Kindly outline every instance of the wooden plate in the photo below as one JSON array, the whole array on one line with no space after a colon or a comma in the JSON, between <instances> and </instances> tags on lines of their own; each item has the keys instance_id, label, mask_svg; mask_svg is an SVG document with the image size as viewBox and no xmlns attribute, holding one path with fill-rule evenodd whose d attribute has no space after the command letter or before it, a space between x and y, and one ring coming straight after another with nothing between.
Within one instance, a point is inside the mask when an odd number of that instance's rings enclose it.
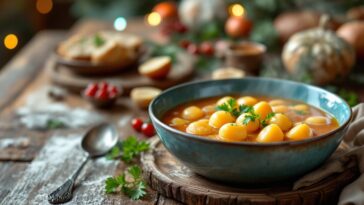
<instances>
[{"instance_id":1,"label":"wooden plate","mask_svg":"<svg viewBox=\"0 0 364 205\"><path fill-rule=\"evenodd\" d=\"M356 179L358 175L358 171L357 167L348 169L342 173L333 175L314 185L294 191L292 189L292 182L286 182L279 184L262 187L242 186L232 186L212 181L195 174L181 163L167 151L158 138L154 138L150 140L152 150L142 156L141 161L143 166L145 177L150 187L154 189L164 196L174 199L189 205L220 204L277 205L312 205L325 204L329 205L336 204L341 191L344 186Z\"/></svg>"},{"instance_id":2,"label":"wooden plate","mask_svg":"<svg viewBox=\"0 0 364 205\"><path fill-rule=\"evenodd\" d=\"M194 71L193 64L194 66L194 58L187 53L183 52L177 55L176 61L166 79L160 80L153 80L143 76L139 74L137 69L137 65L132 66L128 69L118 73L110 75L111 74L101 74L89 76L79 75L75 73L70 71L71 70L64 65L61 65L56 62L56 59L52 59L49 68L52 81L56 84L72 91L80 92L82 90L91 82L103 81L107 81L112 83L118 86L123 88L124 92L123 94L128 94L132 88L144 86L151 86L159 88L164 89L183 82L189 79L193 75Z\"/></svg>"},{"instance_id":3,"label":"wooden plate","mask_svg":"<svg viewBox=\"0 0 364 205\"><path fill-rule=\"evenodd\" d=\"M135 67L138 63L143 61L148 57L149 53L147 48L146 47L142 47L139 52L139 56L135 58L135 62L131 62L130 65L122 66L118 65L98 64L85 60L78 60L66 59L62 56L57 53L58 48L54 52L54 58L57 65L64 67L62 68L68 69L75 74L88 76L97 75L113 74Z\"/></svg>"}]
</instances>

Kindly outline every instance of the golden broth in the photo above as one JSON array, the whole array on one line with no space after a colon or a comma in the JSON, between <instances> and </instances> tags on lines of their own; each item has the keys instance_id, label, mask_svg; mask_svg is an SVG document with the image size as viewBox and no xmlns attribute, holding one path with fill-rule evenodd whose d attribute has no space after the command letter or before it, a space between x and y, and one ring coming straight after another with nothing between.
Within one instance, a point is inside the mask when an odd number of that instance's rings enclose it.
<instances>
[{"instance_id":1,"label":"golden broth","mask_svg":"<svg viewBox=\"0 0 364 205\"><path fill-rule=\"evenodd\" d=\"M288 117L294 126L303 123L308 125L312 132L311 137L316 137L334 130L339 127L337 120L329 114L319 109L299 101L275 98L253 96L258 102L263 101L268 102L273 110L278 110L273 113L281 113ZM183 132L186 132L187 127L196 120L206 119L210 119L211 115L216 111L217 101L223 97L215 97L198 100L183 104L172 109L164 115L163 122L170 126ZM195 106L199 108L203 111L203 115L199 115L198 119L190 120L192 119L185 119L183 114L184 110L191 106ZM247 133L247 137L243 140L225 140L227 141L257 141L257 137L264 127L260 125L259 129L255 131ZM318 117L320 116L325 117L327 120L324 125L306 122L307 118L312 117ZM212 127L213 133L206 135L198 135L202 137L208 137L216 139L224 140L219 137L219 128L215 127ZM288 138L287 134L292 128L283 132L284 137L282 141L291 140L293 138ZM232 96L236 99L244 96Z\"/></svg>"}]
</instances>

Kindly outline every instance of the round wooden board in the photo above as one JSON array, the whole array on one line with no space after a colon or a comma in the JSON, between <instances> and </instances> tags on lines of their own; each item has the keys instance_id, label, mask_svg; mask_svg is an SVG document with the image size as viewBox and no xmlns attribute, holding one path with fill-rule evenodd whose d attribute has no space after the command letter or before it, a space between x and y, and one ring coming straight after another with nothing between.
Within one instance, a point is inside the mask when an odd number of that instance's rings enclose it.
<instances>
[{"instance_id":1,"label":"round wooden board","mask_svg":"<svg viewBox=\"0 0 364 205\"><path fill-rule=\"evenodd\" d=\"M177 56L176 61L166 79L160 80L152 80L139 74L137 70L137 66L131 68L117 74L111 75L99 76L101 75L85 76L77 75L61 65L57 64L55 59L53 59L50 68L50 72L52 81L56 84L70 90L74 91L79 92L85 88L90 82L100 81L104 81L111 82L116 85L121 86L124 90L124 94L128 94L130 90L136 87L147 86L151 86L159 88L164 89L183 82L189 79L193 75L194 69L194 60L189 54L185 53L179 53Z\"/></svg>"},{"instance_id":2,"label":"round wooden board","mask_svg":"<svg viewBox=\"0 0 364 205\"><path fill-rule=\"evenodd\" d=\"M294 191L292 189L292 183L273 185L267 187L237 186L231 186L212 181L195 174L179 162L168 152L158 138L154 138L150 140L152 150L142 155L141 162L143 166L145 178L150 186L164 196L174 199L189 205L220 204L238 204L261 205L311 205L323 204L328 205L337 204L338 197L343 187L354 180L358 175L358 171L356 167L347 170L342 173L332 176L314 185Z\"/></svg>"}]
</instances>

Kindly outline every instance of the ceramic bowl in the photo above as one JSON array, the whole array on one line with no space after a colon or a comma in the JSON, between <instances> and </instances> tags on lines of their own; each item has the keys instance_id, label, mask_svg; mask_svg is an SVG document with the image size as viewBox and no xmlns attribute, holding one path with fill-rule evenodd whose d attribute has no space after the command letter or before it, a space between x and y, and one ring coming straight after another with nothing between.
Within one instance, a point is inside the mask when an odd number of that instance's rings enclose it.
<instances>
[{"instance_id":1,"label":"ceramic bowl","mask_svg":"<svg viewBox=\"0 0 364 205\"><path fill-rule=\"evenodd\" d=\"M149 114L158 135L167 149L186 166L196 173L210 179L231 183L270 183L290 180L301 176L311 171L319 166L335 151L345 134L352 115L351 109L345 101L334 94L320 88L305 84L288 81L265 78L251 78L240 79L215 80L186 83L166 90L153 100L149 108ZM244 142L225 142L197 136L179 131L165 124L161 120L166 112L178 105L195 100L208 97L229 95L230 94L243 94L277 97L302 101L319 108L331 114L338 120L340 127L324 135L300 141L289 141L270 143Z\"/></svg>"},{"instance_id":2,"label":"ceramic bowl","mask_svg":"<svg viewBox=\"0 0 364 205\"><path fill-rule=\"evenodd\" d=\"M263 58L266 52L266 46L262 44L254 42L250 42L246 41L245 42L241 42L232 44L227 48L226 55L226 65L229 66L239 68L245 71L247 74L252 75L258 75L260 71L262 62L263 62Z\"/></svg>"}]
</instances>

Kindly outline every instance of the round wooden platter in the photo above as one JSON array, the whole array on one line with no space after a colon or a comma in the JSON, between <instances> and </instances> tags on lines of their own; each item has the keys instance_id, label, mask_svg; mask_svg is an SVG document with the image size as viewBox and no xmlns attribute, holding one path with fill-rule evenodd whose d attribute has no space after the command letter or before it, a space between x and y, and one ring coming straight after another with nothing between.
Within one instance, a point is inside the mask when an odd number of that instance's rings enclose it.
<instances>
[{"instance_id":1,"label":"round wooden platter","mask_svg":"<svg viewBox=\"0 0 364 205\"><path fill-rule=\"evenodd\" d=\"M151 139L151 151L142 155L141 162L143 166L145 177L150 187L165 196L189 205L220 204L238 204L261 205L312 205L325 204L329 205L336 204L341 191L343 187L354 180L358 175L358 171L356 167L348 169L342 173L331 176L316 184L294 191L292 189L292 182L282 183L263 187L242 185L238 186L228 185L212 181L196 174L183 165L174 157L168 152L158 138Z\"/></svg>"},{"instance_id":2,"label":"round wooden platter","mask_svg":"<svg viewBox=\"0 0 364 205\"><path fill-rule=\"evenodd\" d=\"M151 86L159 88L164 89L183 82L189 79L193 74L194 70L193 65L195 60L189 54L181 52L176 57L176 61L166 79L160 80L153 80L143 76L139 74L137 69L137 65L132 67L117 74L109 75L101 76L103 75L96 75L88 76L78 75L70 71L70 69L66 68L62 65L56 63L56 59L52 59L50 66L50 74L52 82L69 90L79 92L85 88L88 84L92 82L105 81L110 82L114 84L123 88L124 92L123 94L128 94L130 90L136 87L147 86Z\"/></svg>"}]
</instances>

